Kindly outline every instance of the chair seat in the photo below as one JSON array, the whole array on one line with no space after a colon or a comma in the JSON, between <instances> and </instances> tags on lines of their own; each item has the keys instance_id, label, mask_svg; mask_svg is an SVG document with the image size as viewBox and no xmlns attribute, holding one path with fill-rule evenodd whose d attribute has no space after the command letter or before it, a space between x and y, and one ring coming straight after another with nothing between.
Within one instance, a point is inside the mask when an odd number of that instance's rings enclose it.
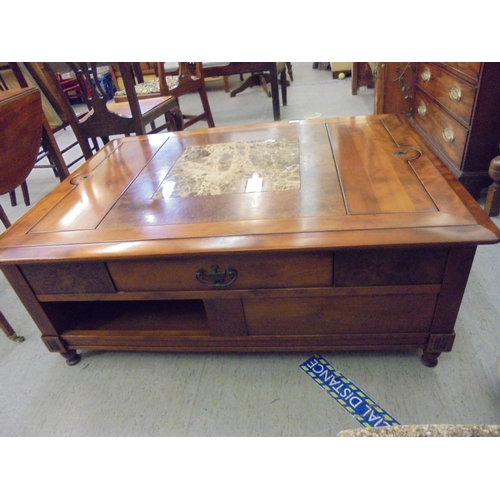
<instances>
[{"instance_id":1,"label":"chair seat","mask_svg":"<svg viewBox=\"0 0 500 500\"><path fill-rule=\"evenodd\" d=\"M141 111L142 115L145 115L153 111L167 102L171 101L175 101L175 98L171 96L166 96L164 97L157 97L149 99L141 100L140 99L139 104ZM108 110L122 117L127 118L132 118L132 113L128 101L123 102L115 103L108 103L107 106Z\"/></svg>"},{"instance_id":2,"label":"chair seat","mask_svg":"<svg viewBox=\"0 0 500 500\"><path fill-rule=\"evenodd\" d=\"M141 83L135 85L135 90L138 97L142 95L156 94L160 94L160 87L159 78L155 78L155 79ZM178 76L166 76L166 80L168 88L172 89L176 88L178 84L179 78ZM126 97L126 90L119 90L115 93L115 97Z\"/></svg>"}]
</instances>

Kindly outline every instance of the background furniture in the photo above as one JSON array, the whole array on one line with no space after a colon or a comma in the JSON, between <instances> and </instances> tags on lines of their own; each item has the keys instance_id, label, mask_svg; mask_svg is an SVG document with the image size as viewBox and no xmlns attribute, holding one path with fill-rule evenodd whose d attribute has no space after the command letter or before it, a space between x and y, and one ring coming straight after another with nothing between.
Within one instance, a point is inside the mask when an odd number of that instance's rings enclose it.
<instances>
[{"instance_id":1,"label":"background furniture","mask_svg":"<svg viewBox=\"0 0 500 500\"><path fill-rule=\"evenodd\" d=\"M153 80L145 80L140 63L133 63L136 93L139 99L143 99L164 96L172 96L178 99L182 96L194 92L198 92L203 110L199 115L188 115L182 114L183 122L176 128L179 130L190 126L202 120L207 121L209 127L215 126L207 95L202 63L193 63L179 62L176 69L170 68L166 68L164 62L160 62L156 64L156 71L157 77ZM115 94L114 98L115 102L125 102L127 98L125 90L118 90Z\"/></svg>"},{"instance_id":2,"label":"background furniture","mask_svg":"<svg viewBox=\"0 0 500 500\"><path fill-rule=\"evenodd\" d=\"M420 63L379 63L378 76L379 81L376 87L375 106L375 113L400 112L407 114L410 122L426 142L474 197L479 198L482 189L490 185L491 181L488 172L491 159L497 155L500 138L500 63L452 63L448 62Z\"/></svg>"},{"instance_id":3,"label":"background furniture","mask_svg":"<svg viewBox=\"0 0 500 500\"><path fill-rule=\"evenodd\" d=\"M19 89L15 90L0 91L0 157L0 194L11 193L18 185L26 186L26 179L31 171L36 160L42 133L42 119L43 115L39 90L33 89ZM9 339L20 342L24 341L24 337L16 335L14 330L0 310L0 327ZM0 204L0 219L6 228L10 227L11 223Z\"/></svg>"},{"instance_id":4,"label":"background furniture","mask_svg":"<svg viewBox=\"0 0 500 500\"><path fill-rule=\"evenodd\" d=\"M374 69L375 84L374 103L374 114L381 114L387 113L391 114L411 114L413 109L414 101L413 97L416 75L416 64L407 62L380 62L375 64Z\"/></svg>"},{"instance_id":5,"label":"background furniture","mask_svg":"<svg viewBox=\"0 0 500 500\"><path fill-rule=\"evenodd\" d=\"M351 83L352 87L352 94L356 95L360 87L366 87L370 89L374 88L375 85L373 71L373 63L363 62L352 62L352 79Z\"/></svg>"},{"instance_id":6,"label":"background furniture","mask_svg":"<svg viewBox=\"0 0 500 500\"><path fill-rule=\"evenodd\" d=\"M141 136L114 140L45 198L43 205L30 212L0 240L0 264L3 272L37 324L47 349L61 353L71 365L78 362L80 349L167 351L274 351L423 349L422 362L434 367L440 354L452 350L455 324L477 245L499 243L500 231L402 116L386 115L221 128L179 132L162 137ZM218 173L212 164L224 166Z\"/></svg>"},{"instance_id":7,"label":"background furniture","mask_svg":"<svg viewBox=\"0 0 500 500\"><path fill-rule=\"evenodd\" d=\"M332 77L333 79L337 79L342 72L346 77L347 77L352 75L352 71L353 63L349 62L330 62L330 69L332 73Z\"/></svg>"},{"instance_id":8,"label":"background furniture","mask_svg":"<svg viewBox=\"0 0 500 500\"><path fill-rule=\"evenodd\" d=\"M36 160L41 141L43 114L41 104L40 92L36 89L19 89L0 92L0 155L0 194L10 193L20 186L24 186L23 191L26 199L27 192L26 179L32 170ZM0 204L0 217L5 227L10 227L10 222ZM26 203L29 204L29 196Z\"/></svg>"},{"instance_id":9,"label":"background furniture","mask_svg":"<svg viewBox=\"0 0 500 500\"><path fill-rule=\"evenodd\" d=\"M489 174L493 182L488 188L487 195L484 207L485 212L490 216L496 216L500 215L500 156L496 156L491 162L489 168Z\"/></svg>"},{"instance_id":10,"label":"background furniture","mask_svg":"<svg viewBox=\"0 0 500 500\"><path fill-rule=\"evenodd\" d=\"M123 80L127 96L126 102L118 103L109 103L109 97L99 82L97 67L97 63L85 62L83 63L44 63L44 70L53 87L57 92L68 122L71 126L86 158L89 159L92 155L91 141L100 138L105 145L109 141L109 136L120 135L146 135L146 126L151 125L152 129L149 133L155 133L166 129L177 130L177 123L173 116L179 112L177 99L170 96L162 96L150 99L139 100L135 91L135 85L131 63L118 63ZM58 74L67 70L72 70L81 88L87 90L81 94L89 111L82 116L78 116L60 83ZM165 116L165 124L159 127L155 127L155 119Z\"/></svg>"},{"instance_id":11,"label":"background furniture","mask_svg":"<svg viewBox=\"0 0 500 500\"><path fill-rule=\"evenodd\" d=\"M273 116L275 121L280 121L280 111L279 86L281 86L282 98L283 105L287 105L287 86L286 71L287 67L286 63L278 74L278 67L276 62L230 62L228 63L204 63L204 70L205 77L212 77L214 78L235 75L241 75L249 73L263 74L265 79L267 78L271 88L271 94L273 110ZM289 70L291 72L291 63Z\"/></svg>"},{"instance_id":12,"label":"background furniture","mask_svg":"<svg viewBox=\"0 0 500 500\"><path fill-rule=\"evenodd\" d=\"M261 86L269 98L272 97L272 92L268 87L272 77L270 72L261 71L259 72L252 72L250 76L243 80L243 74L240 74L240 78L242 79L243 83L230 92L230 97L234 97L248 88L255 86ZM287 105L287 95L286 88L289 84L286 78L286 71L289 67L289 74L292 74L291 63L278 62L276 65L277 74L279 78L279 84L281 84L283 105Z\"/></svg>"},{"instance_id":13,"label":"background furniture","mask_svg":"<svg viewBox=\"0 0 500 500\"><path fill-rule=\"evenodd\" d=\"M22 336L18 336L13 328L7 320L3 313L0 310L0 329L2 329L6 335L8 339L18 342L22 342L26 339Z\"/></svg>"},{"instance_id":14,"label":"background furniture","mask_svg":"<svg viewBox=\"0 0 500 500\"><path fill-rule=\"evenodd\" d=\"M43 107L43 99L47 97L47 89L44 83L38 81L38 78L33 79L33 85L27 80L32 76L31 72L35 66L35 63L8 63L2 68L3 78L2 76L3 85L6 90L17 90L23 88L38 88L42 97L42 108L44 112L42 116L42 131L41 142L35 164L33 168L51 168L56 176L62 181L70 174L67 166L63 157L63 153L60 149L54 136L53 130L46 116L47 105ZM21 185L24 201L26 205L30 205L30 201L27 183L25 180ZM12 206L17 204L16 192L14 190L9 193ZM64 152L70 150L76 143L65 148ZM46 159L49 164L40 163Z\"/></svg>"}]
</instances>

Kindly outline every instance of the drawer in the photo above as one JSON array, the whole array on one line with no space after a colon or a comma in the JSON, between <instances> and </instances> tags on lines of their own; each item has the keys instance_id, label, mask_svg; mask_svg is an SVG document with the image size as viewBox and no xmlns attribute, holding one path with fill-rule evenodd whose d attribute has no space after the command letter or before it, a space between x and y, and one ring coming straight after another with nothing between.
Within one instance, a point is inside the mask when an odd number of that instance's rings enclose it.
<instances>
[{"instance_id":1,"label":"drawer","mask_svg":"<svg viewBox=\"0 0 500 500\"><path fill-rule=\"evenodd\" d=\"M420 63L417 75L417 82L418 86L438 101L456 118L466 126L470 125L475 96L476 88L437 66L430 63Z\"/></svg>"},{"instance_id":2,"label":"drawer","mask_svg":"<svg viewBox=\"0 0 500 500\"><path fill-rule=\"evenodd\" d=\"M156 291L189 290L243 289L332 286L333 277L333 257L331 253L312 253L218 255L178 259L169 259L138 261L122 261L108 262L108 269L118 290L123 291Z\"/></svg>"},{"instance_id":3,"label":"drawer","mask_svg":"<svg viewBox=\"0 0 500 500\"><path fill-rule=\"evenodd\" d=\"M430 141L436 148L436 152L444 154L447 159L458 169L461 165L468 133L468 130L460 124L422 93L417 90L415 97L415 112L413 116L415 122L423 131Z\"/></svg>"},{"instance_id":4,"label":"drawer","mask_svg":"<svg viewBox=\"0 0 500 500\"><path fill-rule=\"evenodd\" d=\"M374 250L335 252L334 285L341 287L364 286L440 284L443 278L448 255L448 248L411 248L408 249Z\"/></svg>"},{"instance_id":5,"label":"drawer","mask_svg":"<svg viewBox=\"0 0 500 500\"><path fill-rule=\"evenodd\" d=\"M431 326L437 299L437 294L420 294L416 295L402 295L319 297L257 299L244 299L243 302L249 335L323 335L369 333L407 333L428 332Z\"/></svg>"},{"instance_id":6,"label":"drawer","mask_svg":"<svg viewBox=\"0 0 500 500\"><path fill-rule=\"evenodd\" d=\"M64 294L87 293L112 293L116 292L115 288L104 263L100 262L60 262L62 263L24 264L19 266L25 277L36 294Z\"/></svg>"},{"instance_id":7,"label":"drawer","mask_svg":"<svg viewBox=\"0 0 500 500\"><path fill-rule=\"evenodd\" d=\"M478 81L482 63L480 62L446 62L442 63L458 73L464 75L465 77L469 77Z\"/></svg>"}]
</instances>

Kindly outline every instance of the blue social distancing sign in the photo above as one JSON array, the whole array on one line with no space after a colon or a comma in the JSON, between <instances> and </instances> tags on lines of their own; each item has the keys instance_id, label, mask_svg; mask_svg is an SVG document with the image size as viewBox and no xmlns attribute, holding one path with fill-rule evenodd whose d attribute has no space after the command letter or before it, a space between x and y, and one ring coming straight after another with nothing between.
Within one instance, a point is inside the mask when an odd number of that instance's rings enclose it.
<instances>
[{"instance_id":1,"label":"blue social distancing sign","mask_svg":"<svg viewBox=\"0 0 500 500\"><path fill-rule=\"evenodd\" d=\"M319 385L364 427L379 427L401 425L392 416L383 409L350 380L337 370L322 357L316 354L301 364L300 367Z\"/></svg>"}]
</instances>

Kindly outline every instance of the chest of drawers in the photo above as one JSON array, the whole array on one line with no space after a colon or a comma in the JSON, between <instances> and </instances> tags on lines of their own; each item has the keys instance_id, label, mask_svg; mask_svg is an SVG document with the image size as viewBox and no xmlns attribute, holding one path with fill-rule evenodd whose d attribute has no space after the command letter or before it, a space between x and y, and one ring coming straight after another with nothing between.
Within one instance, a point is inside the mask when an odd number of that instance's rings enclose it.
<instances>
[{"instance_id":1,"label":"chest of drawers","mask_svg":"<svg viewBox=\"0 0 500 500\"><path fill-rule=\"evenodd\" d=\"M500 63L460 62L417 63L413 110L410 121L421 136L473 196L478 198L482 189L492 184L487 170L491 159L497 155L500 138Z\"/></svg>"}]
</instances>

